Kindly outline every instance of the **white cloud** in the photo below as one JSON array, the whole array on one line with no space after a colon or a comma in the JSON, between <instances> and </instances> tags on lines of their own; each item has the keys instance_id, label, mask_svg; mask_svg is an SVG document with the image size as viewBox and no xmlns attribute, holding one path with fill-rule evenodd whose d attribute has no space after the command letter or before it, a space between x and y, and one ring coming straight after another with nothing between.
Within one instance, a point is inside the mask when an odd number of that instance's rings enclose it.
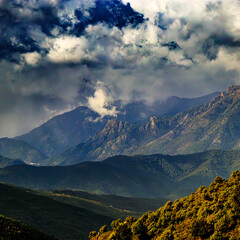
<instances>
[{"instance_id":1,"label":"white cloud","mask_svg":"<svg viewBox=\"0 0 240 240\"><path fill-rule=\"evenodd\" d=\"M39 53L35 52L31 53L23 54L23 57L25 61L27 64L35 66L41 58L41 55Z\"/></svg>"},{"instance_id":2,"label":"white cloud","mask_svg":"<svg viewBox=\"0 0 240 240\"><path fill-rule=\"evenodd\" d=\"M97 87L98 85L98 87L95 92L93 97L89 97L88 100L88 104L89 108L98 113L103 117L104 116L116 116L118 112L117 113L116 107L111 107L111 104L113 100L111 96L108 96L106 92L102 83L98 82Z\"/></svg>"},{"instance_id":3,"label":"white cloud","mask_svg":"<svg viewBox=\"0 0 240 240\"><path fill-rule=\"evenodd\" d=\"M47 56L48 59L52 62L58 63L65 62L78 62L86 57L87 47L88 49L88 43L86 38L84 37L79 38L70 36L59 36L61 37L50 39L49 38L49 43L51 46L51 48Z\"/></svg>"}]
</instances>

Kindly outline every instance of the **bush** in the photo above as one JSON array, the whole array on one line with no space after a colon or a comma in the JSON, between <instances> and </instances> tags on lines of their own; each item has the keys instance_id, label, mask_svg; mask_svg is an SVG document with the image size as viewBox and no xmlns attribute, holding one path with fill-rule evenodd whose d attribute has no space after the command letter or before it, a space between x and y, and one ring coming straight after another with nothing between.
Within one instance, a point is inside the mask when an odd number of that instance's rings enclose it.
<instances>
[{"instance_id":1,"label":"bush","mask_svg":"<svg viewBox=\"0 0 240 240\"><path fill-rule=\"evenodd\" d=\"M107 225L105 225L101 227L99 231L100 234L107 232Z\"/></svg>"},{"instance_id":2,"label":"bush","mask_svg":"<svg viewBox=\"0 0 240 240\"><path fill-rule=\"evenodd\" d=\"M97 232L95 231L91 231L89 234L89 239L90 239L96 236L97 234Z\"/></svg>"}]
</instances>

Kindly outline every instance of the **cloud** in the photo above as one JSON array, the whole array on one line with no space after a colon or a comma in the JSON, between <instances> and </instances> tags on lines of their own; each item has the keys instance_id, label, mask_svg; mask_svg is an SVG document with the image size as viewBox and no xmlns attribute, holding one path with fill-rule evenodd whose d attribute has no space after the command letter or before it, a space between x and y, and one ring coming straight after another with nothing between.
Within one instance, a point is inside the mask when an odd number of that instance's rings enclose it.
<instances>
[{"instance_id":1,"label":"cloud","mask_svg":"<svg viewBox=\"0 0 240 240\"><path fill-rule=\"evenodd\" d=\"M72 36L59 36L61 37L50 39L49 42L50 46L51 44L50 50L46 56L49 60L49 61L57 63L72 62L80 62L85 56L85 49L86 51L88 45L87 43L87 39L83 37L79 38Z\"/></svg>"},{"instance_id":2,"label":"cloud","mask_svg":"<svg viewBox=\"0 0 240 240\"><path fill-rule=\"evenodd\" d=\"M117 112L118 113L115 106L111 106L112 102L113 104L113 98L112 100L111 96L107 96L107 94L106 90L101 82L98 82L97 85L98 86L94 94L94 96L88 98L88 104L89 108L98 113L101 117L108 116L117 116Z\"/></svg>"},{"instance_id":3,"label":"cloud","mask_svg":"<svg viewBox=\"0 0 240 240\"><path fill-rule=\"evenodd\" d=\"M60 112L81 105L88 105L102 115L117 115L116 109L112 106L113 100L120 99L124 104L132 100L145 100L150 103L173 95L192 97L223 90L229 85L239 83L240 69L239 70L240 58L239 50L240 44L240 4L238 0L197 0L193 1L183 0L153 0L147 3L142 0L43 0L39 1L35 0L0 0L0 75L0 136L6 135L11 128L11 135L26 131L43 121ZM12 119L23 119L28 116L28 121L18 122Z\"/></svg>"}]
</instances>

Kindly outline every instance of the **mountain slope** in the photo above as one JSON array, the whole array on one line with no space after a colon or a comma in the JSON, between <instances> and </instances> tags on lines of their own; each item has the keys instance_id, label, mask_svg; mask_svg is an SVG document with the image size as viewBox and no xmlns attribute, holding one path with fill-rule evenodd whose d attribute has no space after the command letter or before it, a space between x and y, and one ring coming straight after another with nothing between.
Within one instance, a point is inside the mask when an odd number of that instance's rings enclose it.
<instances>
[{"instance_id":1,"label":"mountain slope","mask_svg":"<svg viewBox=\"0 0 240 240\"><path fill-rule=\"evenodd\" d=\"M21 223L22 222L17 221L13 219L8 218L0 215L0 239L3 240L28 240L32 239L37 240L54 240L55 238L45 235L44 233L40 231Z\"/></svg>"},{"instance_id":2,"label":"mountain slope","mask_svg":"<svg viewBox=\"0 0 240 240\"><path fill-rule=\"evenodd\" d=\"M138 126L112 120L108 123L102 131L86 142L69 149L62 154L51 159L47 160L46 164L52 165L59 164L65 165L82 162L88 160L102 160L108 157L120 154L130 155L137 154L155 154L159 153L166 154L192 153L215 149L238 149L240 146L240 126L238 120L240 116L240 86L232 86L227 91L216 97L209 103L199 107L193 108L182 113L177 114L173 116L153 117L145 124Z\"/></svg>"},{"instance_id":3,"label":"mountain slope","mask_svg":"<svg viewBox=\"0 0 240 240\"><path fill-rule=\"evenodd\" d=\"M13 159L2 157L0 154L0 168L8 167L11 166L15 165L19 165L26 164L21 160Z\"/></svg>"},{"instance_id":4,"label":"mountain slope","mask_svg":"<svg viewBox=\"0 0 240 240\"><path fill-rule=\"evenodd\" d=\"M168 239L186 239L190 240L203 239L209 240L226 239L240 239L240 174L237 170L231 176L228 181L219 177L217 177L209 187L202 186L188 197L178 200L173 203L169 201L166 205L154 212L145 213L142 217L137 220L132 217L128 217L123 223L120 219L111 223L113 230L108 232L106 226L101 229L97 236L97 232L91 232L91 240L130 239L157 239L161 240Z\"/></svg>"},{"instance_id":5,"label":"mountain slope","mask_svg":"<svg viewBox=\"0 0 240 240\"><path fill-rule=\"evenodd\" d=\"M86 142L78 145L67 150L61 154L55 157L48 159L42 163L45 165L68 165L90 160L93 161L98 161L103 160L109 157L121 154L133 154L137 152L139 147L152 140L167 133L171 128L171 117L166 116L161 118L161 124L157 123L157 117L151 117L150 121L143 125L139 127L139 126L124 122L121 121L119 122L115 119L109 121L106 125L102 131Z\"/></svg>"},{"instance_id":6,"label":"mountain slope","mask_svg":"<svg viewBox=\"0 0 240 240\"><path fill-rule=\"evenodd\" d=\"M76 207L56 201L46 197L35 194L29 190L3 184L0 184L0 214L19 220L24 223L39 229L51 235L53 235L62 239L81 239L85 240L88 236L88 232L95 228L92 226L100 227L104 223L108 224L112 219L88 210ZM33 237L28 239L34 239Z\"/></svg>"},{"instance_id":7,"label":"mountain slope","mask_svg":"<svg viewBox=\"0 0 240 240\"><path fill-rule=\"evenodd\" d=\"M1 138L0 141L0 155L1 155L8 158L15 159L20 159L26 162L31 163L36 163L36 164L45 159L46 159L46 156L24 141L7 138Z\"/></svg>"},{"instance_id":8,"label":"mountain slope","mask_svg":"<svg viewBox=\"0 0 240 240\"><path fill-rule=\"evenodd\" d=\"M55 117L51 119L47 122L39 127L24 135L17 137L16 139L22 140L28 143L37 148L42 152L48 156L52 156L58 153L62 152L66 149L78 143L83 142L87 140L94 135L99 131L101 131L107 122L107 118L100 119L100 115L96 113L85 107L79 107L74 110L61 115Z\"/></svg>"},{"instance_id":9,"label":"mountain slope","mask_svg":"<svg viewBox=\"0 0 240 240\"><path fill-rule=\"evenodd\" d=\"M79 107L67 113L55 117L51 119L44 124L28 133L18 137L16 139L25 141L41 151L46 155L50 157L60 153L73 146L86 141L91 137L92 137L98 132L102 130L108 121L114 117L110 117L100 118L100 115L86 107ZM157 101L150 106L142 101L136 102L132 102L124 106L121 101L116 101L114 104L119 112L117 118L120 121L125 121L131 123L147 121L149 117L155 115L159 116L163 114L172 114L181 112L195 106L199 106L208 102L219 93L213 93L202 97L189 99L185 98L171 97L164 101Z\"/></svg>"},{"instance_id":10,"label":"mountain slope","mask_svg":"<svg viewBox=\"0 0 240 240\"><path fill-rule=\"evenodd\" d=\"M97 194L89 193L85 191L75 190L56 190L52 191L44 192L40 191L40 194L43 194L49 197L67 204L86 209L94 212L98 214L108 216L114 219L120 218L124 218L130 215L137 216L141 216L143 212L151 210L155 210L164 204L168 200L161 198L156 198L152 199L144 198L137 198L125 197L114 195L101 195Z\"/></svg>"},{"instance_id":11,"label":"mountain slope","mask_svg":"<svg viewBox=\"0 0 240 240\"><path fill-rule=\"evenodd\" d=\"M165 154L188 153L204 151L211 149L238 149L240 146L240 125L238 120L240 116L240 86L232 86L227 91L222 93L221 96L215 97L210 103L196 109L191 110L175 116L171 121L176 121L176 125L167 133L172 135L168 138L166 136L161 136L156 140L145 145L139 152L145 152L150 153L160 152Z\"/></svg>"},{"instance_id":12,"label":"mountain slope","mask_svg":"<svg viewBox=\"0 0 240 240\"><path fill-rule=\"evenodd\" d=\"M174 199L174 198L184 196L203 184L208 184L218 175L225 177L229 177L230 173L235 170L240 168L240 151L230 151L215 150L206 152L187 155L179 155L175 156L153 155L145 156L141 155L133 156L116 156L101 162L85 162L74 166L51 167L15 166L0 169L0 181L12 183L31 188L52 189L58 188L63 189L80 189L92 192L125 196L144 197L162 197Z\"/></svg>"}]
</instances>

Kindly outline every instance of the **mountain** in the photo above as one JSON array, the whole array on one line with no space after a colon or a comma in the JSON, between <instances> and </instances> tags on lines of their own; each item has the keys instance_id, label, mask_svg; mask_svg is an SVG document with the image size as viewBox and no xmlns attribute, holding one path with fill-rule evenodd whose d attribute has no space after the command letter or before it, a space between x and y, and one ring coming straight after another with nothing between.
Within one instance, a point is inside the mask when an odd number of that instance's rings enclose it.
<instances>
[{"instance_id":1,"label":"mountain","mask_svg":"<svg viewBox=\"0 0 240 240\"><path fill-rule=\"evenodd\" d=\"M217 177L208 188L205 186L200 187L196 192L187 197L175 201L174 203L169 201L162 207L156 211L145 213L141 218L137 219L129 217L124 221L119 220L113 221L111 225L112 229L111 231L107 231L107 225L103 226L99 231L92 231L90 234L90 239L95 240L126 239L124 240L139 239L149 240L152 239L186 239L190 240L201 239L215 240L220 239L240 239L240 173L236 170L228 180Z\"/></svg>"},{"instance_id":2,"label":"mountain","mask_svg":"<svg viewBox=\"0 0 240 240\"><path fill-rule=\"evenodd\" d=\"M139 126L116 120L110 120L103 130L87 141L69 149L60 155L46 161L45 163L51 165L61 164L62 165L74 164L88 160L99 161L111 156L122 154L126 155L143 154L155 154L159 153L166 154L182 154L198 152L214 149L238 149L240 145L240 126L238 120L240 113L240 86L232 86L227 91L212 99L210 103L177 114L173 116L151 117L148 122Z\"/></svg>"},{"instance_id":3,"label":"mountain","mask_svg":"<svg viewBox=\"0 0 240 240\"><path fill-rule=\"evenodd\" d=\"M46 157L46 156L24 141L7 138L1 138L0 141L0 155L1 155L7 158L16 159L20 159L26 162L27 163L34 163L36 164L41 161L47 158Z\"/></svg>"},{"instance_id":4,"label":"mountain","mask_svg":"<svg viewBox=\"0 0 240 240\"><path fill-rule=\"evenodd\" d=\"M0 168L8 167L11 166L15 165L19 165L26 164L21 160L13 159L2 157L0 154Z\"/></svg>"},{"instance_id":5,"label":"mountain","mask_svg":"<svg viewBox=\"0 0 240 240\"><path fill-rule=\"evenodd\" d=\"M97 214L89 210L62 203L36 193L30 190L4 184L0 184L0 214L12 218L19 220L23 223L43 231L50 235L54 235L60 239L70 239L83 240L87 239L88 232L95 228L99 228L103 223L108 224L111 222L112 218ZM0 230L0 239L16 239L14 238L2 238L2 233ZM32 240L36 238L16 238L21 239ZM0 223L0 229L2 226Z\"/></svg>"},{"instance_id":6,"label":"mountain","mask_svg":"<svg viewBox=\"0 0 240 240\"><path fill-rule=\"evenodd\" d=\"M115 104L120 113L117 119L120 121L125 121L130 123L143 122L148 121L151 116L172 115L185 111L191 108L203 105L211 101L211 99L219 95L219 92L215 92L201 97L195 98L182 98L175 96L170 97L165 100L160 101L156 101L150 104L143 101L137 101L131 102L127 104L123 107L120 106L123 104L116 102Z\"/></svg>"},{"instance_id":7,"label":"mountain","mask_svg":"<svg viewBox=\"0 0 240 240\"><path fill-rule=\"evenodd\" d=\"M151 142L147 143L139 152L150 153L160 152L165 154L190 153L204 151L212 149L239 149L240 145L240 126L238 121L240 114L240 86L233 86L228 88L228 90L217 97L213 98L211 102L201 107L196 108L174 116L171 120L173 124L170 131Z\"/></svg>"},{"instance_id":8,"label":"mountain","mask_svg":"<svg viewBox=\"0 0 240 240\"><path fill-rule=\"evenodd\" d=\"M83 142L87 140L92 136L103 129L107 122L108 118L101 119L99 114L96 113L86 107L79 107L74 110L55 117L51 119L44 124L37 128L26 134L16 138L16 139L21 140L27 142L38 149L42 152L48 156L52 156L58 153L62 152L66 149L78 143Z\"/></svg>"},{"instance_id":9,"label":"mountain","mask_svg":"<svg viewBox=\"0 0 240 240\"><path fill-rule=\"evenodd\" d=\"M10 218L5 217L0 215L0 238L3 240L28 240L32 239L37 240L57 240L54 238L46 235L42 232L26 225L20 222Z\"/></svg>"},{"instance_id":10,"label":"mountain","mask_svg":"<svg viewBox=\"0 0 240 240\"><path fill-rule=\"evenodd\" d=\"M115 195L139 197L163 197L169 199L173 199L187 195L202 184L208 185L216 176L228 177L235 170L240 168L240 151L233 151L214 150L205 152L193 154L172 156L168 155L152 155L146 156L142 155L130 156L116 156L100 162L85 162L71 166L42 167L28 166L13 166L0 169L0 182L7 182L30 188L49 189L79 189L91 192Z\"/></svg>"},{"instance_id":11,"label":"mountain","mask_svg":"<svg viewBox=\"0 0 240 240\"><path fill-rule=\"evenodd\" d=\"M14 139L25 141L39 150L49 157L59 154L71 147L86 141L104 128L108 121L114 118L109 116L107 117L101 118L99 114L86 107L79 107L71 111L55 117L51 119L44 124L28 133ZM159 116L163 114L175 114L195 106L199 106L208 102L219 93L212 93L212 94L197 98L188 99L186 98L171 97L164 101L157 101L151 105L149 105L142 101L132 102L124 106L121 101L116 101L114 104L119 112L117 119L121 121L125 121L131 123L147 121L149 117L155 115Z\"/></svg>"}]
</instances>

